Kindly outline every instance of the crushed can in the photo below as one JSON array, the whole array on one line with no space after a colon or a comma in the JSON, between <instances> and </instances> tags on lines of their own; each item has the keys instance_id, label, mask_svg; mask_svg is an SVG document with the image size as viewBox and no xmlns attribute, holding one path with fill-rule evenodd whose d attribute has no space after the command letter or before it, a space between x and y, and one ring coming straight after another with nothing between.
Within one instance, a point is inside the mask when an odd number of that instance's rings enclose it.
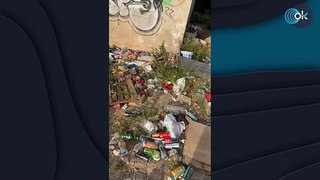
<instances>
[{"instance_id":1,"label":"crushed can","mask_svg":"<svg viewBox=\"0 0 320 180\"><path fill-rule=\"evenodd\" d=\"M178 143L173 143L171 144L165 144L165 148L168 149L180 148L180 144Z\"/></svg>"},{"instance_id":2,"label":"crushed can","mask_svg":"<svg viewBox=\"0 0 320 180\"><path fill-rule=\"evenodd\" d=\"M185 167L183 166L178 166L178 167L174 169L171 171L172 177L174 179L176 179L180 176L185 172Z\"/></svg>"}]
</instances>

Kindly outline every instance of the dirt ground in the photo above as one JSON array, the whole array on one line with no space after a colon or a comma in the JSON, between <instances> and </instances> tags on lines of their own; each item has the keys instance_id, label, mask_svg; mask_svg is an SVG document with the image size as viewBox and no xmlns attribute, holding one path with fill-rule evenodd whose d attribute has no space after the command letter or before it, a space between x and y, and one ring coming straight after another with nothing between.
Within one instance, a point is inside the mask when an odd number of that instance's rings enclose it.
<instances>
[{"instance_id":1,"label":"dirt ground","mask_svg":"<svg viewBox=\"0 0 320 180\"><path fill-rule=\"evenodd\" d=\"M120 160L120 157L117 157L112 154L112 151L109 151L109 177L110 179L121 180L128 178L130 178L133 173L138 171L146 173L147 175L148 180L162 180L164 179L163 174L165 174L165 165L164 167L165 162L163 160L157 161L153 161L155 160L151 159L147 162L135 156L133 151L132 150L136 142L130 141L126 141L129 152L126 156L126 158L127 156L129 161L129 165L124 165L124 166L120 168L116 168L116 163L115 163L117 159Z\"/></svg>"}]
</instances>

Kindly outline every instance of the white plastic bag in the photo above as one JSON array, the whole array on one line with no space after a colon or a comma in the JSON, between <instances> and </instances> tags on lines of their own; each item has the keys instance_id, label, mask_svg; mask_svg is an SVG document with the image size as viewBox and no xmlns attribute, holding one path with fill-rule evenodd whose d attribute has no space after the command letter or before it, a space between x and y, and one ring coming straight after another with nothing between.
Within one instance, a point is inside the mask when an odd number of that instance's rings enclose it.
<instances>
[{"instance_id":1,"label":"white plastic bag","mask_svg":"<svg viewBox=\"0 0 320 180\"><path fill-rule=\"evenodd\" d=\"M175 85L174 83L173 90L175 94L180 94L181 90L182 92L185 87L186 80L184 76L183 78L178 79L176 83Z\"/></svg>"},{"instance_id":2,"label":"white plastic bag","mask_svg":"<svg viewBox=\"0 0 320 180\"><path fill-rule=\"evenodd\" d=\"M175 118L172 114L167 114L164 119L164 125L169 133L170 133L170 137L174 139L177 138L179 138L185 129L185 123L183 122L177 122Z\"/></svg>"}]
</instances>

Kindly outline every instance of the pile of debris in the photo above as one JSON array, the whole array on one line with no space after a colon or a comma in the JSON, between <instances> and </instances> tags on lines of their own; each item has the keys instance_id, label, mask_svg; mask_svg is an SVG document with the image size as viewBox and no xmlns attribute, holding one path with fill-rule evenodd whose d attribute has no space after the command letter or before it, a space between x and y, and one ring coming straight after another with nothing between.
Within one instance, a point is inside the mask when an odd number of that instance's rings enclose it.
<instances>
[{"instance_id":1,"label":"pile of debris","mask_svg":"<svg viewBox=\"0 0 320 180\"><path fill-rule=\"evenodd\" d=\"M201 78L185 74L180 75L172 74L172 78L163 75L170 72L165 69L166 67L178 69L174 56L170 57L166 54L159 57L154 57L150 52L137 51L126 49L121 49L116 47L111 49L109 54L110 70L109 103L116 112L113 117L113 121L123 126L121 131L111 126L111 132L114 133L109 142L109 148L113 155L120 158L129 166L133 166L132 162L134 158L140 161L149 163L150 161L161 162L165 164L163 172L164 179L190 179L193 171L193 167L184 163L183 152L183 146L186 140L185 131L192 120L210 127L210 114L211 98L210 79L201 82L207 83L199 83ZM146 113L145 109L153 109L153 113ZM128 144L135 143L129 150ZM140 133L136 133L139 128ZM132 127L128 124L134 124Z\"/></svg>"}]
</instances>

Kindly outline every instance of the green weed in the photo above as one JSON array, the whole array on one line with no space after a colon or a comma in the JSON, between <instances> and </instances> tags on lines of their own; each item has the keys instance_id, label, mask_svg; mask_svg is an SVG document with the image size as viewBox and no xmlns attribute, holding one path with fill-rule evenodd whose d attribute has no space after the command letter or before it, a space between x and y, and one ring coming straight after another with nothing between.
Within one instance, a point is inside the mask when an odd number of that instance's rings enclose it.
<instances>
[{"instance_id":1,"label":"green weed","mask_svg":"<svg viewBox=\"0 0 320 180\"><path fill-rule=\"evenodd\" d=\"M181 50L186 51L194 52L193 53L193 59L197 60L198 61L204 62L207 57L210 57L210 47L206 47L201 44L198 40L197 38L185 37L183 41L181 46Z\"/></svg>"},{"instance_id":2,"label":"green weed","mask_svg":"<svg viewBox=\"0 0 320 180\"><path fill-rule=\"evenodd\" d=\"M122 170L125 166L125 162L121 161L123 160L117 159L115 161L115 169L118 170Z\"/></svg>"}]
</instances>

